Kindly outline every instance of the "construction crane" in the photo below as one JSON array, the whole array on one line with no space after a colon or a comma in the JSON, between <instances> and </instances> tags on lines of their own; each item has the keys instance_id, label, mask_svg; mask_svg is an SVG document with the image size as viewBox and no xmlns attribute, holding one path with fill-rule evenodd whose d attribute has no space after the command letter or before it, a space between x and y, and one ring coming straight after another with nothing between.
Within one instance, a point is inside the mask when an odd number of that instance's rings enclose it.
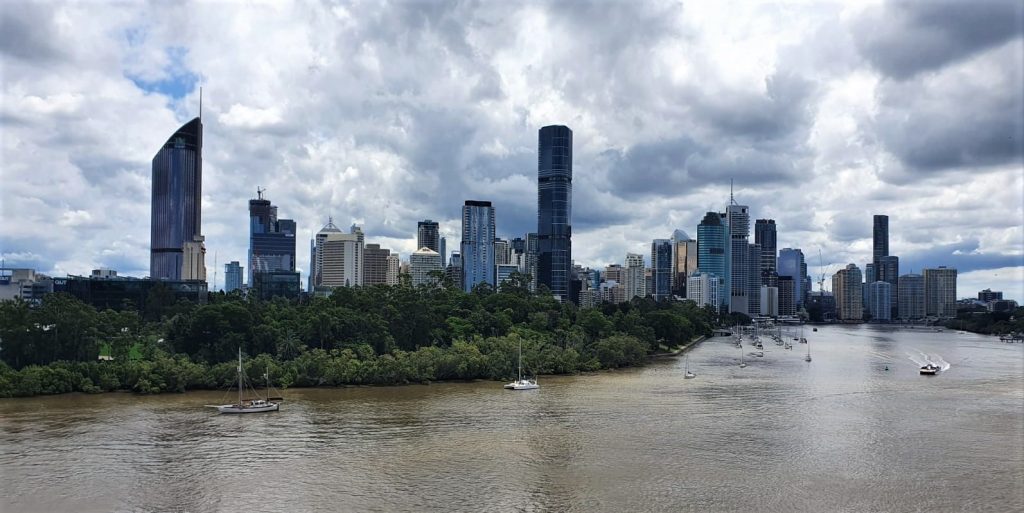
<instances>
[{"instance_id":1,"label":"construction crane","mask_svg":"<svg viewBox=\"0 0 1024 513\"><path fill-rule=\"evenodd\" d=\"M824 290L823 287L826 272L825 268L823 264L821 249L819 247L819 269L821 273L819 281L818 280L819 286L819 292L823 295Z\"/></svg>"}]
</instances>

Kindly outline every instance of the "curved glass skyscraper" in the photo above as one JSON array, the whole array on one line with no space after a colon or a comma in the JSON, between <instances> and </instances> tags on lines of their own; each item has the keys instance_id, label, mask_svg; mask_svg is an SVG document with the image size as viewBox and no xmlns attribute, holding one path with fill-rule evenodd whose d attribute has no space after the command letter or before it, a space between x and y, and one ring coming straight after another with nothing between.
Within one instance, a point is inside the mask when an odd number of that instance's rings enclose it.
<instances>
[{"instance_id":1,"label":"curved glass skyscraper","mask_svg":"<svg viewBox=\"0 0 1024 513\"><path fill-rule=\"evenodd\" d=\"M199 279L185 267L205 267L202 263L202 254L198 253L198 263L186 266L186 251L199 252L202 247L201 222L202 160L202 122L198 116L177 130L167 141L152 160L151 260L150 278L172 280Z\"/></svg>"},{"instance_id":2,"label":"curved glass skyscraper","mask_svg":"<svg viewBox=\"0 0 1024 513\"><path fill-rule=\"evenodd\" d=\"M725 306L729 306L730 274L730 242L728 226L724 214L712 212L707 212L697 229L698 267L701 273L714 275L718 280L719 301Z\"/></svg>"},{"instance_id":3,"label":"curved glass skyscraper","mask_svg":"<svg viewBox=\"0 0 1024 513\"><path fill-rule=\"evenodd\" d=\"M572 130L565 126L553 125L541 128L539 132L538 157L538 238L539 246L537 266L537 284L545 286L562 301L568 300L572 267L571 244L572 151Z\"/></svg>"}]
</instances>

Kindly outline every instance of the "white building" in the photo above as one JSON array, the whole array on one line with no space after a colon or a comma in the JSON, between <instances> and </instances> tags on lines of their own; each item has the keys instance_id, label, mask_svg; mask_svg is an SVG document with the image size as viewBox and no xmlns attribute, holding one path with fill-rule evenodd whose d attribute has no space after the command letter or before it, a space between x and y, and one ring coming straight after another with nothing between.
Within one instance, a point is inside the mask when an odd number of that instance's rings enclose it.
<instances>
[{"instance_id":1,"label":"white building","mask_svg":"<svg viewBox=\"0 0 1024 513\"><path fill-rule=\"evenodd\" d=\"M362 232L357 226L353 225L353 233L327 232L321 240L319 233L317 239L319 244L316 250L316 258L320 266L318 270L320 279L316 286L333 288L342 286L350 287L363 285L364 243L364 237Z\"/></svg>"},{"instance_id":2,"label":"white building","mask_svg":"<svg viewBox=\"0 0 1024 513\"><path fill-rule=\"evenodd\" d=\"M645 271L643 255L639 254L627 253L625 260L622 284L625 290L625 301L629 301L634 297L643 297L647 296Z\"/></svg>"},{"instance_id":3,"label":"white building","mask_svg":"<svg viewBox=\"0 0 1024 513\"><path fill-rule=\"evenodd\" d=\"M717 311L721 301L718 277L712 273L706 273L698 271L690 275L687 281L687 299L695 302L700 306L709 305L714 306Z\"/></svg>"},{"instance_id":4,"label":"white building","mask_svg":"<svg viewBox=\"0 0 1024 513\"><path fill-rule=\"evenodd\" d=\"M422 285L433 285L438 283L438 278L431 273L442 271L441 260L440 254L426 247L423 247L411 254L410 259L409 267L411 279L411 283L414 287Z\"/></svg>"},{"instance_id":5,"label":"white building","mask_svg":"<svg viewBox=\"0 0 1024 513\"><path fill-rule=\"evenodd\" d=\"M398 253L392 253L387 258L387 267L386 284L392 286L399 285L400 263L400 259Z\"/></svg>"}]
</instances>

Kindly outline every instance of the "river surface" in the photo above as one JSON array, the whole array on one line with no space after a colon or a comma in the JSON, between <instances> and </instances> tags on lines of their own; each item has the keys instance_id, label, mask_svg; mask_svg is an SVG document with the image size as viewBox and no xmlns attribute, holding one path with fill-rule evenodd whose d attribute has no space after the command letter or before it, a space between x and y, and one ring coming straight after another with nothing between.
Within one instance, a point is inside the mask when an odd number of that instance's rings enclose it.
<instances>
[{"instance_id":1,"label":"river surface","mask_svg":"<svg viewBox=\"0 0 1024 513\"><path fill-rule=\"evenodd\" d=\"M175 511L181 512L334 511L964 511L1024 511L1024 345L1000 343L997 338L951 332L931 333L860 326L805 329L814 361L804 362L805 344L786 350L766 340L764 358L745 356L748 368L738 368L740 352L727 338L712 338L690 350L689 363L697 378L683 380L684 358L661 359L643 368L566 377L541 377L541 390L512 392L493 382L452 383L398 387L288 390L281 412L239 416L218 414L202 405L224 402L224 391L145 396L123 393L0 400L0 512ZM941 357L950 367L935 377L918 375L920 353Z\"/></svg>"}]
</instances>

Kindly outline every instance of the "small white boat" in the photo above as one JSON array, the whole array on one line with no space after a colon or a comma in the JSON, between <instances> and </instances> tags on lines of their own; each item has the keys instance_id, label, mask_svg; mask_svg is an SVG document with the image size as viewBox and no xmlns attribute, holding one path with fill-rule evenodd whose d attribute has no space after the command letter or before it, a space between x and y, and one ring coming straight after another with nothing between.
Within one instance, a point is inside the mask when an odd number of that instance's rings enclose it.
<instances>
[{"instance_id":1,"label":"small white boat","mask_svg":"<svg viewBox=\"0 0 1024 513\"><path fill-rule=\"evenodd\" d=\"M691 379L696 377L696 374L695 374L689 370L688 363L688 358L687 356L685 363L684 375L684 379Z\"/></svg>"},{"instance_id":2,"label":"small white boat","mask_svg":"<svg viewBox=\"0 0 1024 513\"><path fill-rule=\"evenodd\" d=\"M741 355L739 367L741 368L745 368L747 365L743 360L743 352L741 349L740 355Z\"/></svg>"},{"instance_id":3,"label":"small white boat","mask_svg":"<svg viewBox=\"0 0 1024 513\"><path fill-rule=\"evenodd\" d=\"M518 379L511 383L505 384L502 388L510 390L528 390L539 389L536 379L531 380L529 379L523 379L522 374L522 341L520 338L519 345Z\"/></svg>"},{"instance_id":4,"label":"small white boat","mask_svg":"<svg viewBox=\"0 0 1024 513\"><path fill-rule=\"evenodd\" d=\"M279 403L271 402L269 396L270 385L269 380L269 369L265 376L267 379L267 398L243 399L243 391L246 387L242 367L241 351L239 347L237 372L238 374L238 402L234 404L220 405L216 406L219 412L225 414L240 414L279 411Z\"/></svg>"}]
</instances>

